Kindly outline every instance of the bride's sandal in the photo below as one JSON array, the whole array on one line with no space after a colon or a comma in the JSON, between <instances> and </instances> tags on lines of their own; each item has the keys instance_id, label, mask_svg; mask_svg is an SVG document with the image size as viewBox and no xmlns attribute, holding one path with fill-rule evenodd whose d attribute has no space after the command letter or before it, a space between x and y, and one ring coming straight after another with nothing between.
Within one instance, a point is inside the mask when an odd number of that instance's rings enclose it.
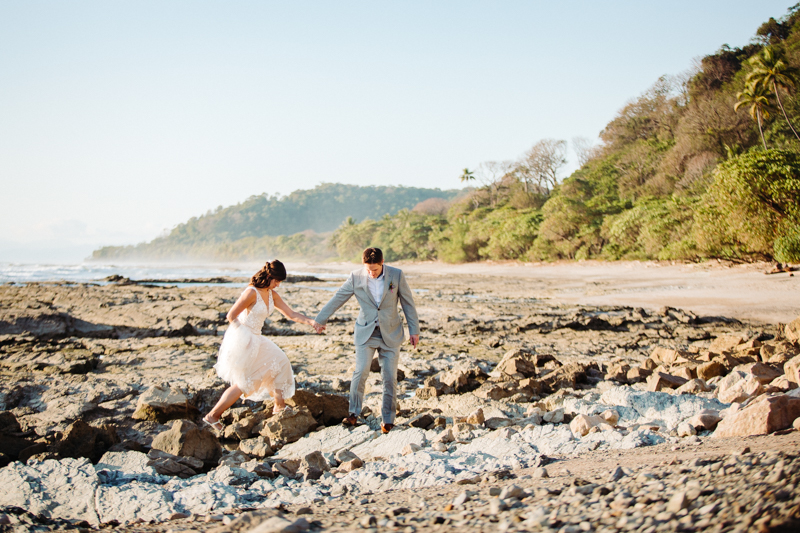
<instances>
[{"instance_id":1,"label":"bride's sandal","mask_svg":"<svg viewBox=\"0 0 800 533\"><path fill-rule=\"evenodd\" d=\"M292 406L286 405L282 408L273 407L272 411L273 415L277 415L281 413L285 412L288 414L293 412Z\"/></svg>"},{"instance_id":2,"label":"bride's sandal","mask_svg":"<svg viewBox=\"0 0 800 533\"><path fill-rule=\"evenodd\" d=\"M224 426L219 419L215 422L209 421L206 417L209 415L205 415L207 416L202 418L204 426L208 426L217 433L221 434L224 429Z\"/></svg>"}]
</instances>

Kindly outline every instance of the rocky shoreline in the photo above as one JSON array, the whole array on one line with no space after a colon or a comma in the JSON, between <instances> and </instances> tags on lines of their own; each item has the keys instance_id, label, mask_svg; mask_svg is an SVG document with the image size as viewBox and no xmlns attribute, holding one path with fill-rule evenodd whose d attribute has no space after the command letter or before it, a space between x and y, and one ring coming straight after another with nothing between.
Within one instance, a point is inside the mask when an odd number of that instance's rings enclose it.
<instances>
[{"instance_id":1,"label":"rocky shoreline","mask_svg":"<svg viewBox=\"0 0 800 533\"><path fill-rule=\"evenodd\" d=\"M363 425L350 431L336 424L346 414L352 351L350 335L357 308L349 302L321 337L274 315L264 329L291 358L299 386L292 412L271 417L270 406L245 402L228 411L220 438L197 424L224 388L212 369L225 324L224 316L241 289L223 285L167 287L145 283L0 285L0 532L113 527L121 531L277 531L369 529L616 531L781 530L799 517L797 420L800 415L800 319L784 325L699 316L685 310L555 305L528 288L524 279L505 279L501 285L488 276L416 274L412 280L422 325L422 348L401 353L402 394L397 429L383 437L378 431L379 373L369 379ZM293 308L313 316L338 283L302 278L280 289ZM634 467L635 458L657 451L660 461ZM594 456L597 468L574 466Z\"/></svg>"}]
</instances>

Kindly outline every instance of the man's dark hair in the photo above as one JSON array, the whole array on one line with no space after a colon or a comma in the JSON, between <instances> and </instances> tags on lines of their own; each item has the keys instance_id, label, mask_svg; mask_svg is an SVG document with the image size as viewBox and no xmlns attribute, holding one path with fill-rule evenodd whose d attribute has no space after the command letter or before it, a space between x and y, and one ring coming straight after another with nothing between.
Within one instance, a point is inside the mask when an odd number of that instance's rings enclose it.
<instances>
[{"instance_id":1,"label":"man's dark hair","mask_svg":"<svg viewBox=\"0 0 800 533\"><path fill-rule=\"evenodd\" d=\"M380 248L376 248L372 247L365 249L362 255L362 259L363 263L368 264L378 264L382 263L383 259L383 254Z\"/></svg>"}]
</instances>

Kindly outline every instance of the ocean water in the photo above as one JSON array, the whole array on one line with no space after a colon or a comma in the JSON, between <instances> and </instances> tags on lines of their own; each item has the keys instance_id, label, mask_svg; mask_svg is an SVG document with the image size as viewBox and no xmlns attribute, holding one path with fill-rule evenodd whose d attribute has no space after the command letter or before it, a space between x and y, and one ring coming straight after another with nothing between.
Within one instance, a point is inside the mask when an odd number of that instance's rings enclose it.
<instances>
[{"instance_id":1,"label":"ocean water","mask_svg":"<svg viewBox=\"0 0 800 533\"><path fill-rule=\"evenodd\" d=\"M158 279L207 278L224 276L249 278L255 271L252 266L245 269L241 267L214 265L124 265L89 263L75 264L36 264L0 263L0 283L49 282L93 282L102 283L105 278L115 274L135 280L142 279ZM323 279L340 280L347 276L337 274L313 272L295 272L290 270L289 274L302 275L313 275Z\"/></svg>"}]
</instances>

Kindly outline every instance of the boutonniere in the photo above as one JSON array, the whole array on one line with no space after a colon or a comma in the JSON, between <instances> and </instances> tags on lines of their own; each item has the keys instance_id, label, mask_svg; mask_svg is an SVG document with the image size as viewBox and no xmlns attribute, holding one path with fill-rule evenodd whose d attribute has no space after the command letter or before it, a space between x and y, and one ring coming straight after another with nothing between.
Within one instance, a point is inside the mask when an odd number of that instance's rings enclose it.
<instances>
[{"instance_id":1,"label":"boutonniere","mask_svg":"<svg viewBox=\"0 0 800 533\"><path fill-rule=\"evenodd\" d=\"M394 288L393 282L390 282L388 290L390 291L388 292L393 292Z\"/></svg>"}]
</instances>

